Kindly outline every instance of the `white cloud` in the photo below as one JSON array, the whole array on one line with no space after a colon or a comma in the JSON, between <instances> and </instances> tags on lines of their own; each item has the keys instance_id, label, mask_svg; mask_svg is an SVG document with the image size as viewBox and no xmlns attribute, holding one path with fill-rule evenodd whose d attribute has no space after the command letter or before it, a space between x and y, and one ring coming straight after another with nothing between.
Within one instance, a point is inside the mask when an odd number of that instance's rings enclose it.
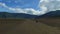
<instances>
[{"instance_id":1,"label":"white cloud","mask_svg":"<svg viewBox=\"0 0 60 34\"><path fill-rule=\"evenodd\" d=\"M60 0L41 0L40 3L39 7L40 5L40 7L43 6L47 8L47 11L51 11L60 10Z\"/></svg>"},{"instance_id":2,"label":"white cloud","mask_svg":"<svg viewBox=\"0 0 60 34\"><path fill-rule=\"evenodd\" d=\"M33 8L27 8L23 9L19 8L13 8L9 7L4 3L0 3L0 6L2 6L8 9L13 11L15 13L24 13L34 15L41 15L45 12L41 12L44 11L45 7L41 7L44 8L42 11L31 9Z\"/></svg>"},{"instance_id":3,"label":"white cloud","mask_svg":"<svg viewBox=\"0 0 60 34\"><path fill-rule=\"evenodd\" d=\"M23 13L35 15L42 15L46 13L51 11L60 10L60 1L58 0L40 0L39 5L39 6L41 10L36 10L32 8L27 8L23 9L19 8L13 8L9 7L4 3L0 3L0 6L2 6L14 12L15 13Z\"/></svg>"},{"instance_id":4,"label":"white cloud","mask_svg":"<svg viewBox=\"0 0 60 34\"><path fill-rule=\"evenodd\" d=\"M4 4L6 3L0 3L0 6L8 7Z\"/></svg>"}]
</instances>

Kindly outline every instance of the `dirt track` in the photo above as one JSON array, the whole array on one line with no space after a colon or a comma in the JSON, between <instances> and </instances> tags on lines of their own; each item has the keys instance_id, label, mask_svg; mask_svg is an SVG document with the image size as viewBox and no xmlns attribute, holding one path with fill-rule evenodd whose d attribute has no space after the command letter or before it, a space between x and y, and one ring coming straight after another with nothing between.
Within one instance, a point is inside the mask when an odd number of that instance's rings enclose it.
<instances>
[{"instance_id":1,"label":"dirt track","mask_svg":"<svg viewBox=\"0 0 60 34\"><path fill-rule=\"evenodd\" d=\"M2 19L4 20L0 19L0 34L60 34L60 31L58 27L55 27L49 26L41 22L36 23L34 20L30 20L28 19L24 20L18 19L19 20L13 19ZM44 21L44 20L43 19L43 21ZM2 24L1 25L1 23L2 23ZM7 23L7 24L6 25L6 23Z\"/></svg>"}]
</instances>

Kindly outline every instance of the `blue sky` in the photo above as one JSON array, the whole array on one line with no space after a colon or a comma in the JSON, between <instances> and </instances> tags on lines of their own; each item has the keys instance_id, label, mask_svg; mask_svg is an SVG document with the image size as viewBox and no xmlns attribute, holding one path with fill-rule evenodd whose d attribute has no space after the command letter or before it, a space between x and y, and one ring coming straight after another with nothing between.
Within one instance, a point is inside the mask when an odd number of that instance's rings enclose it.
<instances>
[{"instance_id":1,"label":"blue sky","mask_svg":"<svg viewBox=\"0 0 60 34\"><path fill-rule=\"evenodd\" d=\"M17 7L20 8L29 8L38 9L38 7L37 7L40 0L0 0L0 2L5 3L7 6L15 8ZM5 9L4 8L4 10L5 10Z\"/></svg>"},{"instance_id":2,"label":"blue sky","mask_svg":"<svg viewBox=\"0 0 60 34\"><path fill-rule=\"evenodd\" d=\"M13 13L11 12L16 13L22 13L33 14L37 14L35 13L39 14L39 12L35 10L39 10L41 8L39 7L38 7L40 0L0 0L0 12L8 12Z\"/></svg>"},{"instance_id":3,"label":"blue sky","mask_svg":"<svg viewBox=\"0 0 60 34\"><path fill-rule=\"evenodd\" d=\"M24 13L34 15L42 15L48 12L53 11L60 10L60 0L0 0L0 12L4 12L17 13Z\"/></svg>"}]
</instances>

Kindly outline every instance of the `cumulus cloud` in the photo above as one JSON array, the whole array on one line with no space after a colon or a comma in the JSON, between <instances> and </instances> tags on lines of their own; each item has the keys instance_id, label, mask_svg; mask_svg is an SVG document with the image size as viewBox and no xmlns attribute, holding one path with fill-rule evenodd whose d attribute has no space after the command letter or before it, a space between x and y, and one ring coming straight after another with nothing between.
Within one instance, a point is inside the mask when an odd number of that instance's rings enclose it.
<instances>
[{"instance_id":1,"label":"cumulus cloud","mask_svg":"<svg viewBox=\"0 0 60 34\"><path fill-rule=\"evenodd\" d=\"M0 6L4 6L3 7L13 11L15 13L24 13L34 15L41 15L45 12L43 12L45 8L46 7L41 7L44 9L42 11L36 10L32 8L27 8L23 9L19 8L13 8L9 7L4 3L0 3ZM11 12L11 11L10 10L10 12Z\"/></svg>"},{"instance_id":2,"label":"cumulus cloud","mask_svg":"<svg viewBox=\"0 0 60 34\"><path fill-rule=\"evenodd\" d=\"M40 9L41 10L36 10L32 8L27 8L23 9L19 8L13 8L9 7L4 3L0 3L0 6L2 6L12 11L9 12L13 11L15 13L24 13L34 15L42 15L48 12L53 11L60 10L60 0L40 0L40 1L38 5L38 6Z\"/></svg>"},{"instance_id":3,"label":"cumulus cloud","mask_svg":"<svg viewBox=\"0 0 60 34\"><path fill-rule=\"evenodd\" d=\"M40 7L43 6L47 8L47 11L53 11L60 10L60 0L41 0L40 3L39 7L40 5Z\"/></svg>"}]
</instances>

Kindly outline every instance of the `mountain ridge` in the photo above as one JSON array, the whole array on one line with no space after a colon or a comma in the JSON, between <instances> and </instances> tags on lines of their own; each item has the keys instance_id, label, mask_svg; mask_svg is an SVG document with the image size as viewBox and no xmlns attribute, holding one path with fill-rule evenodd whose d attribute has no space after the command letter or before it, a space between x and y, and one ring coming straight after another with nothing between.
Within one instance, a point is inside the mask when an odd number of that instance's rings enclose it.
<instances>
[{"instance_id":1,"label":"mountain ridge","mask_svg":"<svg viewBox=\"0 0 60 34\"><path fill-rule=\"evenodd\" d=\"M60 10L55 10L57 11L51 11L43 15L37 16L38 15L33 15L22 13L12 13L4 12L0 12L0 18L30 18L31 20L31 18L35 19L42 18L50 18L54 17L52 18L56 17L60 17Z\"/></svg>"},{"instance_id":2,"label":"mountain ridge","mask_svg":"<svg viewBox=\"0 0 60 34\"><path fill-rule=\"evenodd\" d=\"M33 15L21 13L12 13L4 12L0 12L0 18L35 18L36 16L37 15Z\"/></svg>"},{"instance_id":3,"label":"mountain ridge","mask_svg":"<svg viewBox=\"0 0 60 34\"><path fill-rule=\"evenodd\" d=\"M60 10L55 10L57 11L51 11L43 15L41 15L37 17L36 18L36 19L43 18L55 18L53 17L58 18L59 17L60 19Z\"/></svg>"}]
</instances>

